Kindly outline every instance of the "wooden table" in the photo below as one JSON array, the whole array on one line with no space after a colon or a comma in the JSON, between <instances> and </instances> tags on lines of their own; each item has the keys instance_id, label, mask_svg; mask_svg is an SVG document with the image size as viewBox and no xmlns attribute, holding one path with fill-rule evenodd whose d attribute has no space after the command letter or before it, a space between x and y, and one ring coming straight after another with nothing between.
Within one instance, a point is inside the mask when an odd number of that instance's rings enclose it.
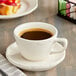
<instances>
[{"instance_id":1,"label":"wooden table","mask_svg":"<svg viewBox=\"0 0 76 76\"><path fill-rule=\"evenodd\" d=\"M57 15L56 17L57 9L57 0L39 0L39 6L37 10L27 16L22 17L20 18L8 20L0 20L0 52L3 54L5 54L6 49L9 45L15 41L13 36L13 32L14 28L20 24L27 22L34 22L36 21L45 22L55 25L59 31L59 35L57 36L62 37L66 37L68 39L69 43L66 53L66 57L64 61L56 67L47 71L39 72L31 72L25 71L25 73L29 76L76 76L76 58L75 60L76 56L76 25L68 21L58 17Z\"/></svg>"}]
</instances>

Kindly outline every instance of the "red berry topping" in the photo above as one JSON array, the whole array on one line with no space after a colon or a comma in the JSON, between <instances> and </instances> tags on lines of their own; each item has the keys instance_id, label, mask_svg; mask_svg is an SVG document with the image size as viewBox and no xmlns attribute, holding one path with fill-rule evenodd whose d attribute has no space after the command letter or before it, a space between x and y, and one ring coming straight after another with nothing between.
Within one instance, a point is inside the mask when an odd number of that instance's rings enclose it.
<instances>
[{"instance_id":1,"label":"red berry topping","mask_svg":"<svg viewBox=\"0 0 76 76\"><path fill-rule=\"evenodd\" d=\"M6 3L5 1L5 4L13 6L14 6L18 5L16 3L7 1Z\"/></svg>"},{"instance_id":2,"label":"red berry topping","mask_svg":"<svg viewBox=\"0 0 76 76\"><path fill-rule=\"evenodd\" d=\"M4 3L8 0L0 0L0 3Z\"/></svg>"},{"instance_id":3,"label":"red berry topping","mask_svg":"<svg viewBox=\"0 0 76 76\"><path fill-rule=\"evenodd\" d=\"M8 5L14 6L18 5L14 2L16 1L14 0L11 2L8 0L0 0L0 3L4 3Z\"/></svg>"}]
</instances>

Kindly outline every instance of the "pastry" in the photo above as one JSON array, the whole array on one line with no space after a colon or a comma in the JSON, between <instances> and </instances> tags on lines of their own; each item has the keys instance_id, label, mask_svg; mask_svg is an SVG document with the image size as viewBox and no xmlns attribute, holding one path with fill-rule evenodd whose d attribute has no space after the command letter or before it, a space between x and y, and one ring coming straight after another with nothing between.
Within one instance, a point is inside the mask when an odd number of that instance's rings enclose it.
<instances>
[{"instance_id":1,"label":"pastry","mask_svg":"<svg viewBox=\"0 0 76 76\"><path fill-rule=\"evenodd\" d=\"M16 13L20 7L20 0L0 0L0 15L11 15Z\"/></svg>"}]
</instances>

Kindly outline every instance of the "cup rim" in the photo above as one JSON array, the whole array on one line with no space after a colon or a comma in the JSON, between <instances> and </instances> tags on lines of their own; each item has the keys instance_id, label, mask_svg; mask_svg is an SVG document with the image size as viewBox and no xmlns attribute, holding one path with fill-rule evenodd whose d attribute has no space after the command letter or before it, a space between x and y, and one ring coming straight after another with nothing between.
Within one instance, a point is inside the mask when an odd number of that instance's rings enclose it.
<instances>
[{"instance_id":1,"label":"cup rim","mask_svg":"<svg viewBox=\"0 0 76 76\"><path fill-rule=\"evenodd\" d=\"M17 26L14 30L14 35L20 39L25 41L26 39L26 41L35 42L39 42L46 41L52 39L57 36L58 32L57 28L53 25L48 23L42 22L26 22L28 23L24 23ZM40 40L31 40L22 38L15 33L15 32L17 29L19 27L23 25L30 24L31 23L37 23L35 24L39 23L43 24L41 23L46 24L47 24L54 28L56 32L52 37L46 39Z\"/></svg>"}]
</instances>

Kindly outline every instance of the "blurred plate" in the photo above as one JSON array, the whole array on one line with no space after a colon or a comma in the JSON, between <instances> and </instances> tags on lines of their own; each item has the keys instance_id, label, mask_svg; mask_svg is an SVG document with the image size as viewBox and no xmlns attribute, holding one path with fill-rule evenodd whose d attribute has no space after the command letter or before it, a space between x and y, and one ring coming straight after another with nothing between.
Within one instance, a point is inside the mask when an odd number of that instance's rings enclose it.
<instances>
[{"instance_id":1,"label":"blurred plate","mask_svg":"<svg viewBox=\"0 0 76 76\"><path fill-rule=\"evenodd\" d=\"M17 13L12 15L0 15L0 19L9 19L16 18L27 15L31 13L37 9L38 5L38 0L22 0L21 2L21 6Z\"/></svg>"}]
</instances>

